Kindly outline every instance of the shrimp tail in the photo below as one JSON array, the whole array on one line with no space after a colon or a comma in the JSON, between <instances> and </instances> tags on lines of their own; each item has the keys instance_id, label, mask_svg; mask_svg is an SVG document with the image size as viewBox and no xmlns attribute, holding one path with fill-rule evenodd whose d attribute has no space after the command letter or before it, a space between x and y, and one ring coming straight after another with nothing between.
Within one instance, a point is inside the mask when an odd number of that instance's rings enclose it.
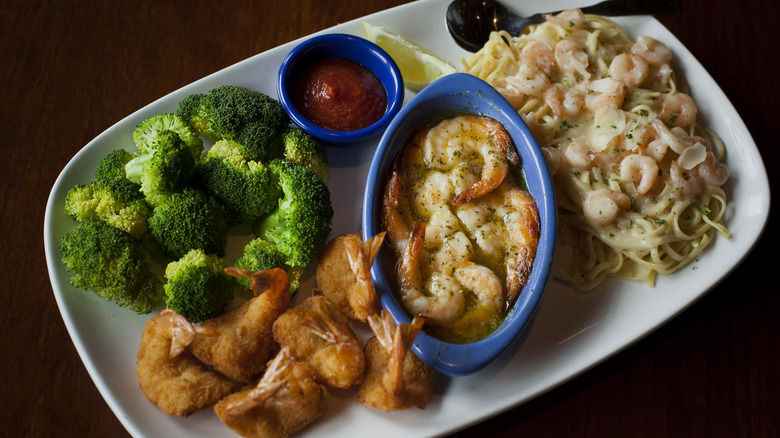
<instances>
[{"instance_id":1,"label":"shrimp tail","mask_svg":"<svg viewBox=\"0 0 780 438\"><path fill-rule=\"evenodd\" d=\"M508 259L506 269L507 273L506 280L506 288L507 298L505 304L505 311L510 310L516 301L521 291L527 283L530 275L534 257L530 252L528 248L520 247L517 256Z\"/></svg>"},{"instance_id":2,"label":"shrimp tail","mask_svg":"<svg viewBox=\"0 0 780 438\"><path fill-rule=\"evenodd\" d=\"M349 299L351 307L364 310L364 313L369 314L376 313L380 306L370 275L370 268L384 240L385 232L383 232L362 243L356 235L349 235L345 241L348 259L352 270L356 276L357 284L360 286L357 293L350 295Z\"/></svg>"},{"instance_id":3,"label":"shrimp tail","mask_svg":"<svg viewBox=\"0 0 780 438\"><path fill-rule=\"evenodd\" d=\"M375 314L369 317L368 321L378 340L388 354L388 367L383 379L383 384L388 392L395 397L399 397L403 391L403 365L404 357L422 328L424 322L422 318L416 317L409 324L401 323L396 326L392 315L385 310L379 314Z\"/></svg>"},{"instance_id":4,"label":"shrimp tail","mask_svg":"<svg viewBox=\"0 0 780 438\"><path fill-rule=\"evenodd\" d=\"M235 277L246 278L251 280L250 286L255 296L265 293L282 308L288 306L290 301L289 283L289 279L286 272L280 268L273 268L254 272L250 270L229 267L224 270L227 275Z\"/></svg>"},{"instance_id":5,"label":"shrimp tail","mask_svg":"<svg viewBox=\"0 0 780 438\"><path fill-rule=\"evenodd\" d=\"M267 369L258 383L255 388L238 394L227 400L224 409L225 414L232 417L238 417L250 409L260 405L270 398L275 397L281 388L286 384L288 379L285 376L287 370L295 359L291 354L289 346L285 346L269 364Z\"/></svg>"},{"instance_id":6,"label":"shrimp tail","mask_svg":"<svg viewBox=\"0 0 780 438\"><path fill-rule=\"evenodd\" d=\"M213 329L197 325L194 325L187 321L184 316L171 309L165 309L159 314L165 316L168 320L170 325L171 341L169 357L174 358L180 354L194 341L196 336L215 336L220 333Z\"/></svg>"}]
</instances>

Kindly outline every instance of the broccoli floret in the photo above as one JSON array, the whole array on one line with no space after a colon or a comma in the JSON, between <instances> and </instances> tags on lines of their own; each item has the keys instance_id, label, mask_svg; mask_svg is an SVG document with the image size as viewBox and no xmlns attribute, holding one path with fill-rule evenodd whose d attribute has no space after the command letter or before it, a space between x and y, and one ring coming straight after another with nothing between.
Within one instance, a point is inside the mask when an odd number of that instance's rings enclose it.
<instances>
[{"instance_id":1,"label":"broccoli floret","mask_svg":"<svg viewBox=\"0 0 780 438\"><path fill-rule=\"evenodd\" d=\"M105 155L98 164L95 173L95 179L99 180L120 177L125 177L125 167L128 162L134 158L133 154L123 149L117 149Z\"/></svg>"},{"instance_id":2,"label":"broccoli floret","mask_svg":"<svg viewBox=\"0 0 780 438\"><path fill-rule=\"evenodd\" d=\"M329 168L327 155L327 151L319 140L299 128L294 127L290 127L283 132L281 136L284 146L284 158L296 164L308 167L315 171L322 180L327 183L329 175Z\"/></svg>"},{"instance_id":3,"label":"broccoli floret","mask_svg":"<svg viewBox=\"0 0 780 438\"><path fill-rule=\"evenodd\" d=\"M196 167L198 180L208 193L225 206L229 223L252 223L269 213L276 207L282 192L269 168L261 163L253 161L249 161L242 155L240 146L234 140L220 140L206 153Z\"/></svg>"},{"instance_id":4,"label":"broccoli floret","mask_svg":"<svg viewBox=\"0 0 780 438\"><path fill-rule=\"evenodd\" d=\"M220 255L224 253L227 240L228 230L224 207L211 197L193 188L188 188L181 192L171 195L167 201L154 209L152 214L148 220L149 231L163 253L173 259L179 259L192 249L201 249L207 253Z\"/></svg>"},{"instance_id":5,"label":"broccoli floret","mask_svg":"<svg viewBox=\"0 0 780 438\"><path fill-rule=\"evenodd\" d=\"M166 131L172 131L176 133L188 147L195 161L199 159L204 147L203 142L198 133L185 121L180 117L175 114L166 114L155 115L146 119L137 126L133 133L133 138L137 147L142 154L148 154L154 151L157 143L160 139L165 137Z\"/></svg>"},{"instance_id":6,"label":"broccoli floret","mask_svg":"<svg viewBox=\"0 0 780 438\"><path fill-rule=\"evenodd\" d=\"M286 257L275 245L260 238L256 238L248 243L244 248L242 255L234 262L234 267L241 269L246 269L254 272L278 267L283 269L287 272L290 284L290 291L293 295L298 292L300 279L303 273L304 269L300 267L292 267L287 264ZM248 288L250 287L250 279L237 277L234 281Z\"/></svg>"},{"instance_id":7,"label":"broccoli floret","mask_svg":"<svg viewBox=\"0 0 780 438\"><path fill-rule=\"evenodd\" d=\"M76 287L92 291L100 297L117 302L120 306L127 307L139 313L149 313L162 301L164 293L163 280L162 276L155 272L149 255L141 242L125 232L100 221L86 221L80 223L62 237L60 248L63 262L67 270L75 274L69 282Z\"/></svg>"},{"instance_id":8,"label":"broccoli floret","mask_svg":"<svg viewBox=\"0 0 780 438\"><path fill-rule=\"evenodd\" d=\"M275 245L287 258L287 263L293 267L304 267L314 259L324 247L330 230L333 211L328 187L317 175L314 171L306 167L297 165L285 159L272 160L269 166L277 178L284 194L280 200L276 209L257 223L255 230L257 236Z\"/></svg>"},{"instance_id":9,"label":"broccoli floret","mask_svg":"<svg viewBox=\"0 0 780 438\"><path fill-rule=\"evenodd\" d=\"M234 140L242 146L242 155L252 161L267 162L274 158L282 157L283 151L276 137L289 122L289 118L278 101L262 93L237 86L223 85L210 90L206 93L191 95L180 102L176 113L200 134L208 137L215 141L223 139Z\"/></svg>"},{"instance_id":10,"label":"broccoli floret","mask_svg":"<svg viewBox=\"0 0 780 438\"><path fill-rule=\"evenodd\" d=\"M147 232L147 220L151 213L151 209L144 196L139 190L139 186L124 177L118 177L109 179L98 180L90 184L80 184L70 189L66 195L65 202L65 209L68 214L79 221L99 220L124 231L136 238L142 238Z\"/></svg>"},{"instance_id":11,"label":"broccoli floret","mask_svg":"<svg viewBox=\"0 0 780 438\"><path fill-rule=\"evenodd\" d=\"M195 162L186 143L174 131L164 131L158 135L154 150L139 156L128 162L125 168L127 178L136 183L141 185L141 190L146 197L148 203L153 207L157 207L166 201L172 194L180 192L191 183L195 174Z\"/></svg>"},{"instance_id":12,"label":"broccoli floret","mask_svg":"<svg viewBox=\"0 0 780 438\"><path fill-rule=\"evenodd\" d=\"M224 272L224 261L216 255L210 255L199 249L193 249L184 255L181 259L168 264L165 271L167 282L164 288L166 305L186 318L189 322L198 323L222 313L226 307L233 299L235 284L234 279Z\"/></svg>"}]
</instances>

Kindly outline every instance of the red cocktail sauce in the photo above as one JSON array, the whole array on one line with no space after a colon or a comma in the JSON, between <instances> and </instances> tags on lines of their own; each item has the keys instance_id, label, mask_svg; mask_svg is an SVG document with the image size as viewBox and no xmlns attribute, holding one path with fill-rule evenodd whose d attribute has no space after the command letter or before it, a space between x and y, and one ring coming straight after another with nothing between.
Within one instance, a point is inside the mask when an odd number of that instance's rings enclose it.
<instances>
[{"instance_id":1,"label":"red cocktail sauce","mask_svg":"<svg viewBox=\"0 0 780 438\"><path fill-rule=\"evenodd\" d=\"M379 120L385 112L387 104L387 97L385 89L375 74L358 63L342 58L328 58L316 62L300 74L294 86L293 97L296 107L302 115L316 124L327 129L339 131L352 131L364 128Z\"/></svg>"}]
</instances>

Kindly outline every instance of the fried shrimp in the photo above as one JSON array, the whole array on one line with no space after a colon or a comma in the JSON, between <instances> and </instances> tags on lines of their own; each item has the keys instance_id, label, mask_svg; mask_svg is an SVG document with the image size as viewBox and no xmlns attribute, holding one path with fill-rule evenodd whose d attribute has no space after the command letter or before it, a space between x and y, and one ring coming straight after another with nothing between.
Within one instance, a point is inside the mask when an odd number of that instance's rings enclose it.
<instances>
[{"instance_id":1,"label":"fried shrimp","mask_svg":"<svg viewBox=\"0 0 780 438\"><path fill-rule=\"evenodd\" d=\"M193 356L187 347L193 340L203 336L214 336L219 334L212 330L190 324L186 319L174 311L167 309L147 321L142 335L142 339L137 355L137 372L140 386L145 396L167 415L183 417L213 405L223 397L238 389L238 384L211 370Z\"/></svg>"},{"instance_id":2,"label":"fried shrimp","mask_svg":"<svg viewBox=\"0 0 780 438\"><path fill-rule=\"evenodd\" d=\"M324 413L327 406L327 390L314 380L314 374L310 365L298 361L291 355L289 347L284 347L268 365L267 370L254 389L231 394L218 402L214 407L214 411L226 426L236 433L244 437L286 437L302 429Z\"/></svg>"},{"instance_id":3,"label":"fried shrimp","mask_svg":"<svg viewBox=\"0 0 780 438\"><path fill-rule=\"evenodd\" d=\"M254 272L232 268L228 268L224 271L229 275L251 279L251 287L256 296L236 308L204 322L203 326L217 330L221 334L213 337L196 339L192 346L193 354L199 359L221 373L236 381L244 383L252 382L255 377L265 369L265 364L278 350L278 346L273 338L272 327L275 320L288 309L290 301L289 284L287 274L280 268Z\"/></svg>"},{"instance_id":4,"label":"fried shrimp","mask_svg":"<svg viewBox=\"0 0 780 438\"><path fill-rule=\"evenodd\" d=\"M396 326L391 314L384 310L379 314L372 315L369 319L369 323L376 336L369 340L365 348L367 367L365 378L359 388L358 403L371 408L387 411L395 411L424 406L431 399L436 373L410 350L412 343L422 328L423 320L415 317L410 324L401 323Z\"/></svg>"},{"instance_id":5,"label":"fried shrimp","mask_svg":"<svg viewBox=\"0 0 780 438\"><path fill-rule=\"evenodd\" d=\"M346 388L358 384L362 380L365 369L364 353L348 320L338 309L323 296L312 296L286 312L277 319L273 326L274 338L283 347L289 347L294 356L313 367L317 380L329 387Z\"/></svg>"},{"instance_id":6,"label":"fried shrimp","mask_svg":"<svg viewBox=\"0 0 780 438\"><path fill-rule=\"evenodd\" d=\"M370 278L370 268L384 240L384 231L366 241L361 240L360 232L338 236L329 241L318 259L316 274L316 289L349 318L365 322L367 317L380 309L379 301Z\"/></svg>"}]
</instances>

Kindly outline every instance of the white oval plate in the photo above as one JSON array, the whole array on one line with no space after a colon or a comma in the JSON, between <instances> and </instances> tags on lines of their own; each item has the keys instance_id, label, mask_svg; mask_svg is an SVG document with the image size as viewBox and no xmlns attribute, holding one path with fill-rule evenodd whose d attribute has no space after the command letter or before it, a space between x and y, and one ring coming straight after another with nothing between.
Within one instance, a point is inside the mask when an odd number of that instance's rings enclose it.
<instances>
[{"instance_id":1,"label":"white oval plate","mask_svg":"<svg viewBox=\"0 0 780 438\"><path fill-rule=\"evenodd\" d=\"M657 286L611 279L590 294L577 293L553 279L549 285L534 324L521 347L512 347L491 365L475 375L458 378L438 377L434 397L424 410L415 409L393 413L377 412L354 403L355 390L333 392L327 415L302 431L305 436L364 436L369 429L373 437L407 437L440 435L460 429L519 405L567 381L641 339L696 301L732 272L752 249L765 227L769 212L769 184L759 152L745 125L723 92L688 50L656 20L650 17L634 17L616 20L634 37L647 34L667 44L691 86L691 93L698 103L700 122L716 129L728 148L727 164L732 174L726 188L730 200L725 220L733 236L730 240L719 237L694 264L671 276L658 279ZM218 85L231 84L255 89L275 97L276 70L286 54L300 39L255 56L209 76L168 95L126 117L90 142L68 163L54 185L46 208L44 239L49 275L61 314L77 350L101 394L127 430L135 437L234 436L209 409L184 419L165 416L145 398L139 388L135 371L136 355L144 323L150 316L141 316L72 287L60 259L59 240L75 224L63 210L65 192L75 184L90 182L99 157L119 146L132 151L132 130L140 121L154 114L174 111L179 100L192 93L203 92ZM452 42L443 20L448 0L429 0L415 2L365 17L367 21L385 27L418 42L460 67L462 58L470 55ZM330 183L335 211L333 235L359 230L361 191L378 137L360 145L332 147L328 149L331 171ZM520 13L576 7L576 1L525 1ZM359 19L320 32L341 32L364 36ZM228 260L250 236L232 238L228 248ZM308 291L313 279L309 277L302 290Z\"/></svg>"}]
</instances>

